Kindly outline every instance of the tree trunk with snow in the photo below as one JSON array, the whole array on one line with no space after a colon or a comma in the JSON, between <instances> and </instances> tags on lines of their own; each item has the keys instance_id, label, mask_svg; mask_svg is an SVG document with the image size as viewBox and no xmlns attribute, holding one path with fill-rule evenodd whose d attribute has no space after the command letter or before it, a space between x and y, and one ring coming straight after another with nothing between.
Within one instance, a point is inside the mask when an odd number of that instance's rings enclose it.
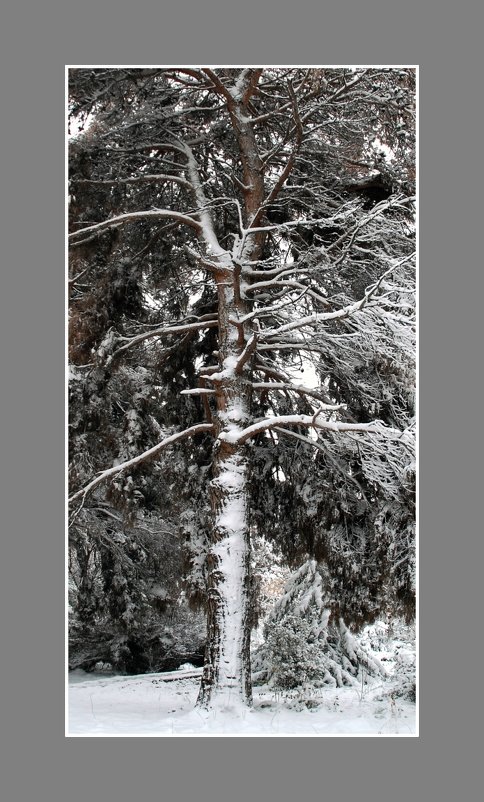
<instances>
[{"instance_id":1,"label":"tree trunk with snow","mask_svg":"<svg viewBox=\"0 0 484 802\"><path fill-rule=\"evenodd\" d=\"M212 543L208 557L207 618L207 645L205 665L198 701L201 706L251 704L250 636L252 622L251 599L249 513L247 488L249 468L247 447L243 444L226 441L225 436L233 438L251 421L252 372L251 365L256 342L256 335L246 317L252 305L241 290L242 264L259 257L265 235L257 234L235 242L232 262L215 271L218 296L219 363L223 369L209 377L215 389L217 408L211 501L213 516ZM260 70L242 71L239 81L231 91L219 84L212 74L218 92L225 100L239 148L243 171L244 191L244 207L241 214L247 227L253 226L264 199L263 169L256 144L247 104L260 76Z\"/></svg>"},{"instance_id":2,"label":"tree trunk with snow","mask_svg":"<svg viewBox=\"0 0 484 802\"><path fill-rule=\"evenodd\" d=\"M216 458L215 476L212 482L213 527L211 549L207 559L208 566L207 591L207 642L205 663L198 703L202 706L221 705L251 704L250 653L251 606L250 579L250 544L246 487L248 463L245 455L238 454L233 446L221 443Z\"/></svg>"},{"instance_id":3,"label":"tree trunk with snow","mask_svg":"<svg viewBox=\"0 0 484 802\"><path fill-rule=\"evenodd\" d=\"M198 701L201 706L251 704L250 635L251 627L250 546L247 489L249 463L246 446L225 441L224 435L235 434L245 426L249 418L251 401L251 384L247 369L250 358L250 339L246 342L243 324L237 322L246 312L246 304L240 298L238 271L232 265L216 272L219 306L219 362L223 369L209 376L215 390L217 405L211 500L213 519L210 550L207 561L207 643L205 665Z\"/></svg>"}]
</instances>

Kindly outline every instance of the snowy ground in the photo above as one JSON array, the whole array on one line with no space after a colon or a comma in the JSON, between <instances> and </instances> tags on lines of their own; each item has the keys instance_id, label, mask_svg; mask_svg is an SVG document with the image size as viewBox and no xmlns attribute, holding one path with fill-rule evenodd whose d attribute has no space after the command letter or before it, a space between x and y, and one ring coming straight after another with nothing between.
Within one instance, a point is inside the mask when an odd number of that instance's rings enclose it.
<instances>
[{"instance_id":1,"label":"snowy ground","mask_svg":"<svg viewBox=\"0 0 484 802\"><path fill-rule=\"evenodd\" d=\"M309 704L297 698L277 697L268 688L254 688L254 708L237 712L228 710L209 713L194 708L199 684L201 671L186 669L182 671L124 677L106 677L77 671L69 673L67 735L72 736L308 736L416 736L415 704L388 696L388 683L375 682L373 686L325 689L309 697Z\"/></svg>"}]
</instances>

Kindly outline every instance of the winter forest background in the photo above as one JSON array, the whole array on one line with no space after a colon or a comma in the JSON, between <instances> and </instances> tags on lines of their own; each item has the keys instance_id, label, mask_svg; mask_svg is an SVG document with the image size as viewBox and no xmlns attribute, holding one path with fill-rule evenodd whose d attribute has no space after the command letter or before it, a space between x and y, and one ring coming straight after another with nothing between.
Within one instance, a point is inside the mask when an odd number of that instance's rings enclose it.
<instances>
[{"instance_id":1,"label":"winter forest background","mask_svg":"<svg viewBox=\"0 0 484 802\"><path fill-rule=\"evenodd\" d=\"M199 684L197 711L245 711L264 690L287 705L323 705L326 690L378 688L378 699L415 701L415 608L416 604L415 501L415 406L416 72L414 68L73 68L68 69L69 317L69 535L68 540L69 670L130 675L172 672L187 664Z\"/></svg>"}]
</instances>

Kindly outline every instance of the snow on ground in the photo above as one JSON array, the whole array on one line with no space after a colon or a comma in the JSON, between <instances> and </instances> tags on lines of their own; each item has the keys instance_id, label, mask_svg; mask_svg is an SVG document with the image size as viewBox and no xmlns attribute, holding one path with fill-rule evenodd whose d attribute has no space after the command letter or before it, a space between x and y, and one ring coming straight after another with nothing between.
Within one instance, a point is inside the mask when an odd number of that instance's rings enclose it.
<instances>
[{"instance_id":1,"label":"snow on ground","mask_svg":"<svg viewBox=\"0 0 484 802\"><path fill-rule=\"evenodd\" d=\"M69 673L67 736L256 736L401 736L416 736L415 704L388 696L389 687L379 681L368 687L328 688L310 696L309 705L300 698L277 697L269 688L254 688L254 706L250 709L209 712L194 708L202 670L187 668L181 671L124 677L87 674L79 670Z\"/></svg>"}]
</instances>

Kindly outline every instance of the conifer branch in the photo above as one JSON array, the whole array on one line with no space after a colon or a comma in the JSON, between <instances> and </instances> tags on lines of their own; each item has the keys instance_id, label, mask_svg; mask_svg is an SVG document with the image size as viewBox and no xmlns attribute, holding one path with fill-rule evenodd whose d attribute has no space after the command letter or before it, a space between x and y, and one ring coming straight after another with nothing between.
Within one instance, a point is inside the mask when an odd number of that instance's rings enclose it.
<instances>
[{"instance_id":1,"label":"conifer branch","mask_svg":"<svg viewBox=\"0 0 484 802\"><path fill-rule=\"evenodd\" d=\"M380 421L366 423L351 423L330 421L320 418L322 410L318 410L314 416L300 414L274 417L257 422L242 430L222 433L219 438L232 444L243 444L253 437L266 431L283 426L299 426L337 432L360 432L368 434L401 435L401 431L384 426Z\"/></svg>"},{"instance_id":2,"label":"conifer branch","mask_svg":"<svg viewBox=\"0 0 484 802\"><path fill-rule=\"evenodd\" d=\"M93 234L97 235L110 228L119 226L129 222L144 220L157 220L170 219L186 225L193 228L199 233L202 229L201 224L193 218L187 215L170 210L165 209L144 211L127 213L110 218L100 223L80 229L69 234L69 239L73 245L80 244L75 242L78 238Z\"/></svg>"},{"instance_id":3,"label":"conifer branch","mask_svg":"<svg viewBox=\"0 0 484 802\"><path fill-rule=\"evenodd\" d=\"M130 468L132 468L153 458L165 447L179 441L196 435L205 432L213 431L214 427L213 424L207 423L197 424L187 429L169 436L159 443L146 451L137 456L118 465L112 467L102 472L83 488L72 495L69 499L69 504L80 499L84 502L85 498L97 487L112 477Z\"/></svg>"}]
</instances>

